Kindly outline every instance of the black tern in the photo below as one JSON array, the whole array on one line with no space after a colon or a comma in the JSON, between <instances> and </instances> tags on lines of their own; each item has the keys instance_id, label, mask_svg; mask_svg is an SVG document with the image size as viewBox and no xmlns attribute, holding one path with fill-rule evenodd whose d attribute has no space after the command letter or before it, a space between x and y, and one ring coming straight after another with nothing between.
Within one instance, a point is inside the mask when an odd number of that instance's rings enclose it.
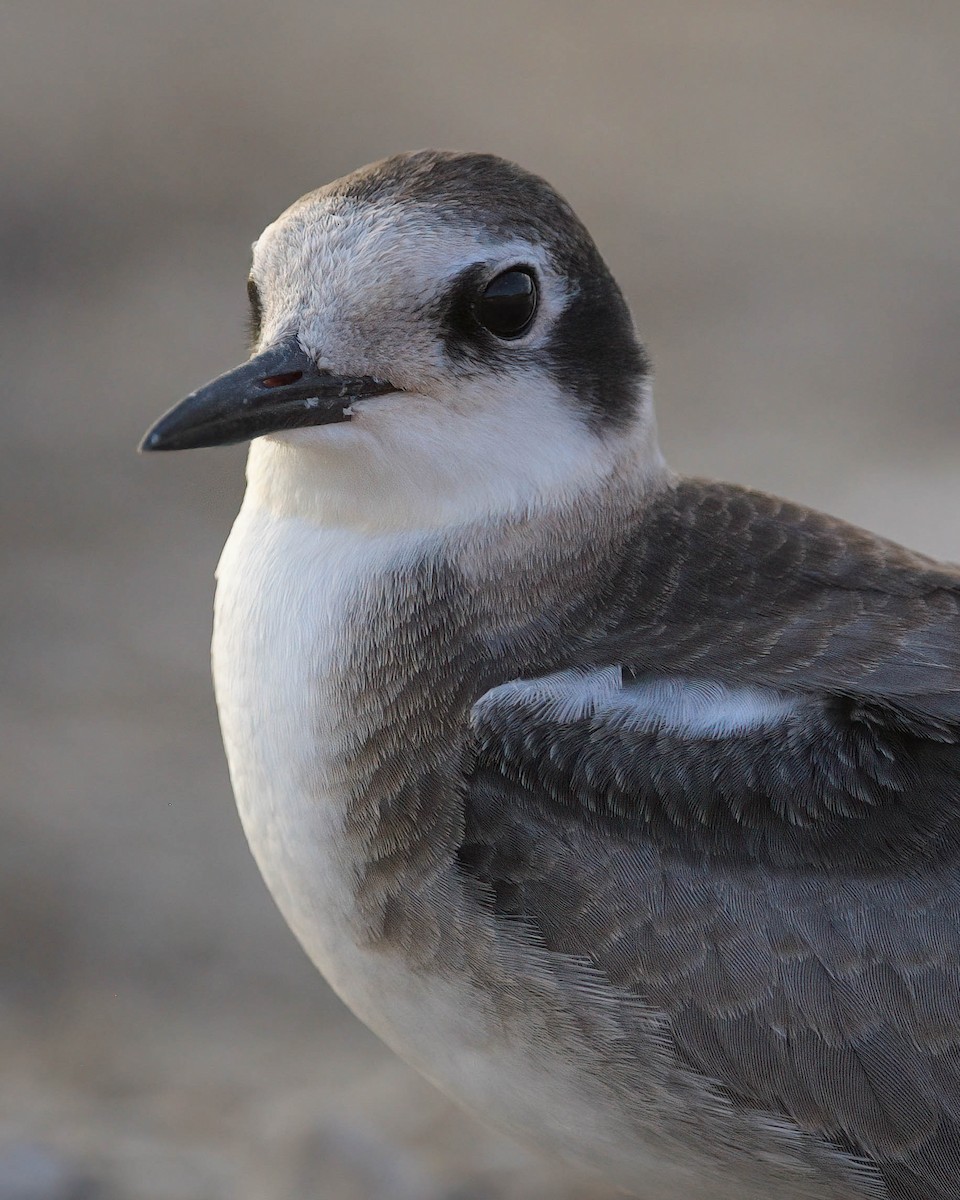
<instances>
[{"instance_id":1,"label":"black tern","mask_svg":"<svg viewBox=\"0 0 960 1200\"><path fill-rule=\"evenodd\" d=\"M233 787L252 851L284 918L335 990L388 1045L459 1101L528 1142L591 1167L646 1200L956 1200L960 1169L960 571L802 506L734 485L677 477L658 451L647 360L623 297L582 223L546 182L495 156L425 151L386 159L301 198L255 243L249 288L256 339L251 359L185 399L144 438L147 451L251 440L246 497L219 564L213 654L216 693Z\"/></svg>"}]
</instances>

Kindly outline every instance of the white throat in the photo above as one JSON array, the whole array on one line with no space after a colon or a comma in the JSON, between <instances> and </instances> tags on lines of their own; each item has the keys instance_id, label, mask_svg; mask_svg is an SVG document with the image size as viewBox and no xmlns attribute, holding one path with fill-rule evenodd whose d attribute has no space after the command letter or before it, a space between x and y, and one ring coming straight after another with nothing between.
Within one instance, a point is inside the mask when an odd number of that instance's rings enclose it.
<instances>
[{"instance_id":1,"label":"white throat","mask_svg":"<svg viewBox=\"0 0 960 1200\"><path fill-rule=\"evenodd\" d=\"M537 379L538 386L494 398L466 385L452 402L407 393L390 395L358 404L351 422L258 439L252 444L249 457L247 502L278 516L299 517L321 527L349 529L371 534L436 530L513 515L555 510L600 490L617 474L640 492L656 487L668 473L658 446L652 406L644 396L632 428L607 434L590 431L563 396Z\"/></svg>"}]
</instances>

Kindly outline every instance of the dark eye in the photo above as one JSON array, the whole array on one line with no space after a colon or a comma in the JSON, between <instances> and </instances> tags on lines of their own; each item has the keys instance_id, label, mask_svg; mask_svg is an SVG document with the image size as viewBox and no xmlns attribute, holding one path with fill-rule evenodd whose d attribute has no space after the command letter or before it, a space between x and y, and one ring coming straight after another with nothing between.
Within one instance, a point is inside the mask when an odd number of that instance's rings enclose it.
<instances>
[{"instance_id":1,"label":"dark eye","mask_svg":"<svg viewBox=\"0 0 960 1200\"><path fill-rule=\"evenodd\" d=\"M523 334L530 325L536 312L538 301L538 291L533 273L526 269L510 269L496 276L487 286L477 304L476 312L480 323L490 332L500 338L514 338Z\"/></svg>"},{"instance_id":2,"label":"dark eye","mask_svg":"<svg viewBox=\"0 0 960 1200\"><path fill-rule=\"evenodd\" d=\"M247 293L249 301L249 333L251 343L255 344L259 339L262 327L263 310L259 290L252 276L247 281Z\"/></svg>"}]
</instances>

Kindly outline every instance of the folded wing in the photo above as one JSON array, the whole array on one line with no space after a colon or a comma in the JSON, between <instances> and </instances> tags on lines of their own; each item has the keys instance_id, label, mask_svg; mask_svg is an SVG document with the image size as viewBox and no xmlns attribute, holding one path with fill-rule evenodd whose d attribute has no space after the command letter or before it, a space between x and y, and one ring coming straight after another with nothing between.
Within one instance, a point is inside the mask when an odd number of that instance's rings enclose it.
<instances>
[{"instance_id":1,"label":"folded wing","mask_svg":"<svg viewBox=\"0 0 960 1200\"><path fill-rule=\"evenodd\" d=\"M677 1061L700 1074L735 1105L789 1121L872 1165L879 1195L898 1200L947 1200L957 1195L960 1167L960 626L956 575L891 555L886 542L844 548L842 535L811 520L812 537L833 539L841 548L796 567L807 551L784 538L765 574L742 548L755 535L741 519L739 542L716 536L707 552L728 563L729 592L678 586L682 568L655 546L633 555L633 570L648 570L659 553L664 587L656 603L625 595L622 580L565 671L506 682L483 695L472 711L474 758L468 788L463 867L486 885L497 912L525 923L552 952L589 959L613 986L663 1013ZM751 620L737 616L732 595L751 589L749 574L778 586L758 594ZM666 534L680 539L694 523L673 516ZM739 493L721 506L728 515L744 503ZM777 575L771 563L792 564Z\"/></svg>"}]
</instances>

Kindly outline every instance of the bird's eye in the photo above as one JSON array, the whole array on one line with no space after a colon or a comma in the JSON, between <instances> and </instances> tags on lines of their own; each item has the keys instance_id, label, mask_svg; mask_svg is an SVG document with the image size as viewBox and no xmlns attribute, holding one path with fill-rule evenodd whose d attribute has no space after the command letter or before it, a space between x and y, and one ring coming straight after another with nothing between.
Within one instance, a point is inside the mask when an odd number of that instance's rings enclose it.
<instances>
[{"instance_id":1,"label":"bird's eye","mask_svg":"<svg viewBox=\"0 0 960 1200\"><path fill-rule=\"evenodd\" d=\"M528 329L536 312L538 301L538 291L535 279L531 271L524 268L506 270L495 277L487 286L477 302L476 313L481 324L490 332L500 338L507 339L519 337Z\"/></svg>"},{"instance_id":2,"label":"bird's eye","mask_svg":"<svg viewBox=\"0 0 960 1200\"><path fill-rule=\"evenodd\" d=\"M249 332L251 344L255 345L259 339L262 327L263 310L259 290L254 280L251 276L247 281L247 293L249 301Z\"/></svg>"}]
</instances>

